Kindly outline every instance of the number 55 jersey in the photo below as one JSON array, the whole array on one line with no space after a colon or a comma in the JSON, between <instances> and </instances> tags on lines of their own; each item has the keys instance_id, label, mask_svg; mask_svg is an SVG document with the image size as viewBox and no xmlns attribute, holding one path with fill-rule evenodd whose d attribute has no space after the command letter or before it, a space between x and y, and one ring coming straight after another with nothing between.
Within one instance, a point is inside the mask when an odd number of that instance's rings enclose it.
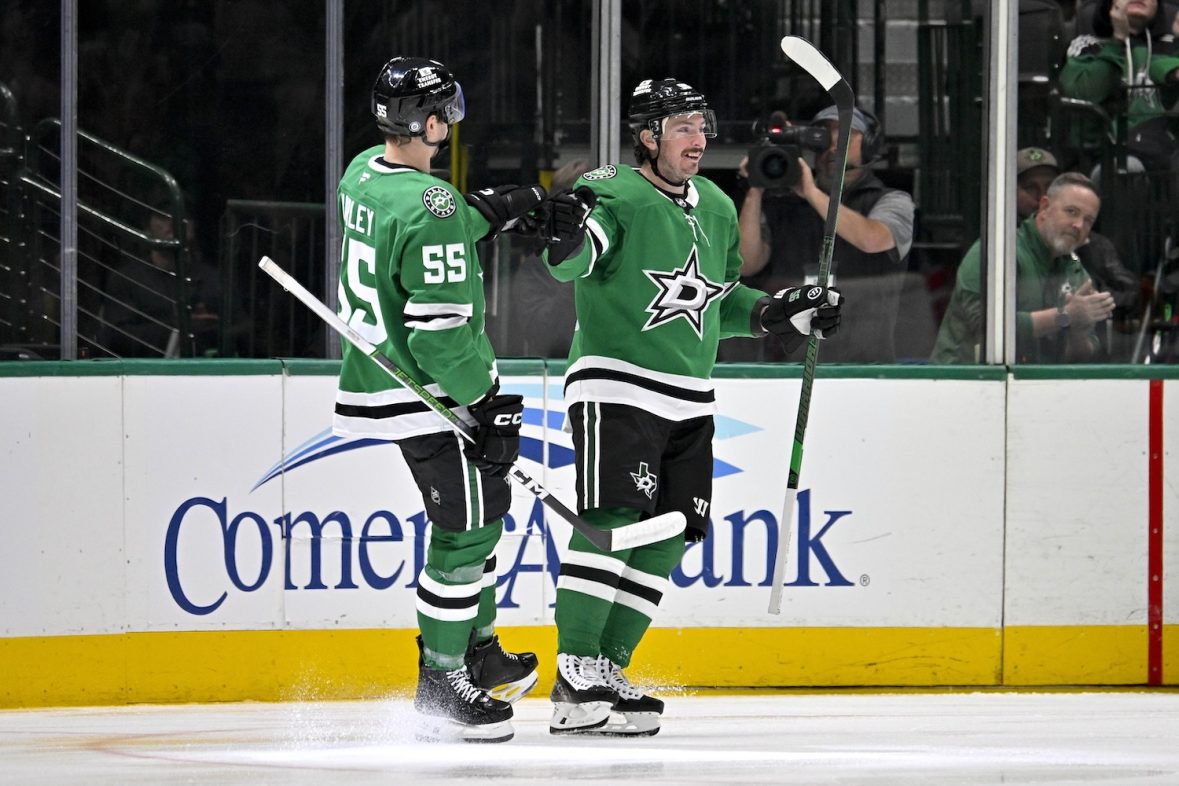
<instances>
[{"instance_id":1,"label":"number 55 jersey","mask_svg":"<svg viewBox=\"0 0 1179 786\"><path fill-rule=\"evenodd\" d=\"M339 316L423 387L465 418L465 407L490 389L495 374L493 350L484 330L484 293L475 242L488 233L488 223L451 184L407 166L387 163L382 157L384 147L373 147L358 155L348 166L338 188L338 214L343 236L339 288ZM355 347L345 342L332 431L339 435L396 439L447 430L445 422Z\"/></svg>"}]
</instances>

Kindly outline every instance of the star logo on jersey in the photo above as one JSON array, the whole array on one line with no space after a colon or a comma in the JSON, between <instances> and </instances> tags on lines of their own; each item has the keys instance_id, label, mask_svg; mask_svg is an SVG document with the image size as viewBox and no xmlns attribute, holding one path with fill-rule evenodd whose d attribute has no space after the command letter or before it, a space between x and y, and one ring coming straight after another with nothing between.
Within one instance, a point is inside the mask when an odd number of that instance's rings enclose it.
<instances>
[{"instance_id":1,"label":"star logo on jersey","mask_svg":"<svg viewBox=\"0 0 1179 786\"><path fill-rule=\"evenodd\" d=\"M616 176L618 170L612 165L605 165L605 166L583 173L582 177L586 180L591 181L610 179Z\"/></svg>"},{"instance_id":2,"label":"star logo on jersey","mask_svg":"<svg viewBox=\"0 0 1179 786\"><path fill-rule=\"evenodd\" d=\"M703 317L711 302L723 296L731 287L713 282L700 273L697 249L694 245L683 266L670 272L643 270L644 274L659 288L659 292L646 308L650 316L642 329L644 331L655 328L681 317L690 325L699 338L703 337Z\"/></svg>"},{"instance_id":3,"label":"star logo on jersey","mask_svg":"<svg viewBox=\"0 0 1179 786\"><path fill-rule=\"evenodd\" d=\"M649 472L649 465L645 462L640 462L638 473L629 473L634 481L636 485L637 490L643 492L649 499L653 498L657 488L657 476Z\"/></svg>"},{"instance_id":4,"label":"star logo on jersey","mask_svg":"<svg viewBox=\"0 0 1179 786\"><path fill-rule=\"evenodd\" d=\"M446 218L455 213L457 207L454 199L448 190L440 186L432 186L423 193L423 202L425 206L431 213L440 218Z\"/></svg>"}]
</instances>

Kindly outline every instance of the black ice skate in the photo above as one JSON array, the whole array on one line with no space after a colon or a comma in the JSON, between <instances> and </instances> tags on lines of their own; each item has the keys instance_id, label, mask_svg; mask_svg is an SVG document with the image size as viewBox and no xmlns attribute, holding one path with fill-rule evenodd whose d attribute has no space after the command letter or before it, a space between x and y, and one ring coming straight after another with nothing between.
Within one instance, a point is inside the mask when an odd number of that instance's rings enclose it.
<instances>
[{"instance_id":1,"label":"black ice skate","mask_svg":"<svg viewBox=\"0 0 1179 786\"><path fill-rule=\"evenodd\" d=\"M505 651L499 641L498 636L493 636L487 643L474 645L467 655L466 661L468 670L475 685L496 699L513 703L531 691L538 681L537 669L538 657L532 652L514 653Z\"/></svg>"},{"instance_id":2,"label":"black ice skate","mask_svg":"<svg viewBox=\"0 0 1179 786\"><path fill-rule=\"evenodd\" d=\"M557 734L588 732L603 726L609 719L612 706L618 699L618 694L606 684L598 670L597 658L592 656L577 656L560 652L557 658L557 676L551 694L554 710L550 725L550 733Z\"/></svg>"},{"instance_id":3,"label":"black ice skate","mask_svg":"<svg viewBox=\"0 0 1179 786\"><path fill-rule=\"evenodd\" d=\"M513 716L511 704L493 698L474 684L465 666L453 670L427 667L419 657L419 678L413 705L426 722L416 735L424 741L506 742L514 737L514 729L510 721ZM418 637L419 649L423 645Z\"/></svg>"},{"instance_id":4,"label":"black ice skate","mask_svg":"<svg viewBox=\"0 0 1179 786\"><path fill-rule=\"evenodd\" d=\"M600 655L597 662L598 669L606 684L617 692L618 698L612 706L612 712L606 724L595 730L597 734L623 736L653 736L660 731L660 717L664 708L664 702L643 692L631 683L621 668L605 656Z\"/></svg>"}]
</instances>

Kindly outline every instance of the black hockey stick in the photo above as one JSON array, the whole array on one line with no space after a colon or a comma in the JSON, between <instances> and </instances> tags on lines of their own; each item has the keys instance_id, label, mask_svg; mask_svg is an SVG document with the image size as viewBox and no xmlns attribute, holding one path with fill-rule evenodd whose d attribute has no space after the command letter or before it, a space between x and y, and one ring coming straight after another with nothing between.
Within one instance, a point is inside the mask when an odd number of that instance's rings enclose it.
<instances>
[{"instance_id":1,"label":"black hockey stick","mask_svg":"<svg viewBox=\"0 0 1179 786\"><path fill-rule=\"evenodd\" d=\"M539 483L521 469L518 464L513 464L507 474L541 500L544 504L585 536L595 547L605 552L617 551L660 541L684 532L687 518L680 512L671 512L607 531L596 528L569 509ZM468 441L473 441L472 429L391 360L340 318L271 259L265 256L259 261L259 267L299 300L346 340L376 363L393 378L446 421L452 429Z\"/></svg>"},{"instance_id":2,"label":"black hockey stick","mask_svg":"<svg viewBox=\"0 0 1179 786\"><path fill-rule=\"evenodd\" d=\"M839 134L836 154L840 162L830 194L820 258L817 285L827 287L836 234L838 212L841 201L850 140L855 96L847 82L821 52L805 38L787 35L781 41L781 47L788 59L793 61L819 82L837 105ZM804 437L808 419L818 351L818 337L811 335L808 341L797 413L786 496L780 521L768 612L774 614L780 614L787 557L792 529L802 458Z\"/></svg>"}]
</instances>

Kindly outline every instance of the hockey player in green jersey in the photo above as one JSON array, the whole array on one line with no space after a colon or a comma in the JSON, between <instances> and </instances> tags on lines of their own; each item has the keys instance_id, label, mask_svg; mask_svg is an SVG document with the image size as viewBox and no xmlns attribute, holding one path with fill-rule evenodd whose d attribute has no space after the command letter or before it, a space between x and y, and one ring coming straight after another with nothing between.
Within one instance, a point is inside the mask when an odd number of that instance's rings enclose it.
<instances>
[{"instance_id":1,"label":"hockey player in green jersey","mask_svg":"<svg viewBox=\"0 0 1179 786\"><path fill-rule=\"evenodd\" d=\"M466 110L461 86L441 62L401 56L384 65L373 88L372 111L386 144L364 151L349 164L337 190L343 239L339 292L340 317L475 429L475 442L468 446L442 420L350 344L345 344L333 422L335 434L395 440L420 490L432 528L425 566L416 579L420 658L415 706L428 722L420 735L430 739L450 725L467 741L502 742L513 737L511 703L535 686L537 658L531 653L505 653L495 633L495 549L511 499L506 473L518 455L523 406L520 395L500 395L493 352L484 330L484 297L476 241L511 227L546 195L540 186L487 189L464 196L451 185L430 175L430 161Z\"/></svg>"},{"instance_id":2,"label":"hockey player in green jersey","mask_svg":"<svg viewBox=\"0 0 1179 786\"><path fill-rule=\"evenodd\" d=\"M686 544L707 536L711 495L714 394L710 378L721 337L775 334L791 348L812 334L827 337L839 327L840 293L819 286L783 290L772 297L739 283L738 227L735 206L718 187L698 174L707 138L715 136L716 121L702 94L675 79L645 80L633 91L628 112L639 166L609 165L583 174L575 191L553 195L545 206L550 272L559 280L574 282L577 320L564 388L576 454L578 505L586 520L606 530L674 509L688 516L685 535L625 551L601 553L576 531L564 553L557 588L558 672L551 696L554 703L550 732L649 735L658 733L664 703L633 686L623 674L657 610Z\"/></svg>"}]
</instances>

